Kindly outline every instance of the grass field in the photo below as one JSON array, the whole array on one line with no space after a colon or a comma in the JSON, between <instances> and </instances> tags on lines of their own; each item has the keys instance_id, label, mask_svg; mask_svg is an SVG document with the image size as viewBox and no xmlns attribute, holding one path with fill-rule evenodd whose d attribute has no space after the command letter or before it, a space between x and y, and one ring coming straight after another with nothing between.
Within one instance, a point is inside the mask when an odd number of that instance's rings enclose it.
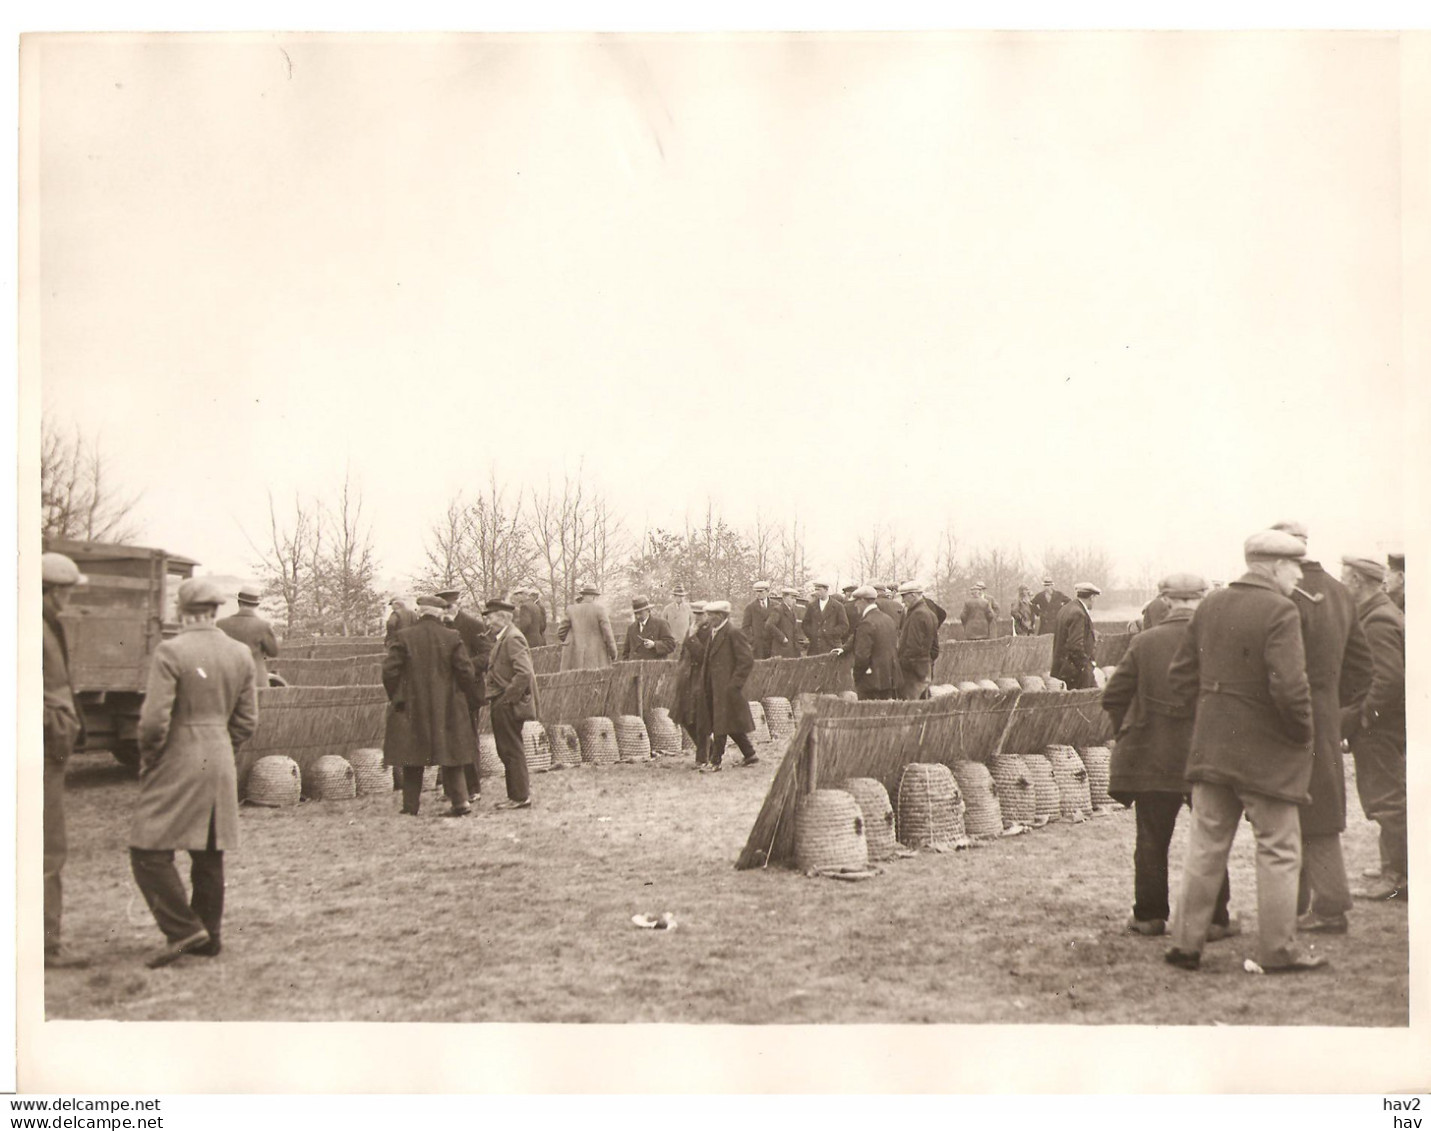
<instances>
[{"instance_id":1,"label":"grass field","mask_svg":"<svg viewBox=\"0 0 1431 1131\"><path fill-rule=\"evenodd\" d=\"M1357 905L1350 935L1316 940L1332 969L1291 978L1249 977L1240 966L1256 950L1251 828L1242 826L1232 860L1233 905L1250 933L1209 946L1200 973L1182 973L1161 962L1165 940L1134 937L1122 929L1131 901L1132 813L1121 809L1078 825L1061 824L960 852L894 860L874 880L846 883L775 870L737 873L732 867L770 783L781 751L766 743L761 765L699 776L687 758L535 775L529 812L492 812L502 782L491 782L478 818L443 820L441 794L426 793L420 819L401 818L392 794L278 810L243 809L241 849L229 854L224 953L149 972L141 962L162 940L129 875L125 834L137 784L104 755L79 755L69 775L70 858L65 873L66 941L96 958L91 969L46 972L45 1007L51 1019L322 1021L1062 1023L1405 1026L1409 1015L1406 905ZM1353 874L1376 859L1375 829L1354 808L1345 851ZM636 930L632 914L670 910L679 921L674 933ZM1174 876L1184 843L1181 824L1174 845Z\"/></svg>"}]
</instances>

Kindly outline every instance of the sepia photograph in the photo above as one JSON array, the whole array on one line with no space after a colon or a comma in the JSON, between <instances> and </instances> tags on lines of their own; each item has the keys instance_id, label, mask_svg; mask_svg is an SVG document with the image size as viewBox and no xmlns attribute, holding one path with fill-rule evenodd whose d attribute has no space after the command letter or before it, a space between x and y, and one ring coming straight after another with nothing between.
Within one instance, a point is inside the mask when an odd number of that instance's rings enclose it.
<instances>
[{"instance_id":1,"label":"sepia photograph","mask_svg":"<svg viewBox=\"0 0 1431 1131\"><path fill-rule=\"evenodd\" d=\"M1398 31L39 33L20 37L19 916L21 1084L62 1089L86 1041L124 1061L131 1031L195 1053L174 1088L242 1092L287 1072L274 1041L417 1040L528 1041L526 1067L503 1083L493 1066L454 1087L550 1090L595 1041L603 1058L692 1048L691 1087L726 1091L771 1071L765 1051L803 1034L839 1045L850 1088L879 1088L859 1039L978 1049L996 1080L1058 1033L1066 1088L1240 1088L1238 1048L1275 1065L1252 1091L1426 1086L1411 950L1408 742L1424 750L1424 696L1407 698L1406 550L1424 537L1428 40ZM1225 1033L1222 1059L1162 1076L1137 1053L1148 1040L1198 1040ZM1361 1077L1342 1062L1315 1078L1290 1054L1316 1045L1381 1053ZM198 1054L228 1035L260 1059L249 1077ZM919 1070L909 1087L969 1088L970 1063ZM84 1063L110 1091L153 1070L97 1057ZM377 1063L356 1091L414 1087Z\"/></svg>"}]
</instances>

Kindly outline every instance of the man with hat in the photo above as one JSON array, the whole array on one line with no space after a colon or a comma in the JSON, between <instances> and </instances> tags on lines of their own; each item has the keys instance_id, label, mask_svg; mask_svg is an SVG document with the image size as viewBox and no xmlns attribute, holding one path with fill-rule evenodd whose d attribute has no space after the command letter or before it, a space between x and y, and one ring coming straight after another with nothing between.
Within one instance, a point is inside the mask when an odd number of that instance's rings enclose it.
<instances>
[{"instance_id":1,"label":"man with hat","mask_svg":"<svg viewBox=\"0 0 1431 1131\"><path fill-rule=\"evenodd\" d=\"M1027 585L1020 585L1015 603L1011 610L1012 630L1014 636L1032 636L1037 634L1037 615L1033 610L1030 598L1032 593Z\"/></svg>"},{"instance_id":2,"label":"man with hat","mask_svg":"<svg viewBox=\"0 0 1431 1131\"><path fill-rule=\"evenodd\" d=\"M988 639L993 636L995 613L993 606L984 594L985 588L983 582L976 582L969 590L970 597L965 602L959 619L964 631L964 639L979 640Z\"/></svg>"},{"instance_id":3,"label":"man with hat","mask_svg":"<svg viewBox=\"0 0 1431 1131\"><path fill-rule=\"evenodd\" d=\"M616 660L618 650L607 609L598 601L599 591L592 583L581 587L579 599L569 606L557 632L564 645L561 660L561 670L608 668Z\"/></svg>"},{"instance_id":4,"label":"man with hat","mask_svg":"<svg viewBox=\"0 0 1431 1131\"><path fill-rule=\"evenodd\" d=\"M893 621L877 607L876 590L869 585L852 590L855 629L851 649L855 690L859 699L894 699L899 686L901 672L898 651L898 635ZM835 649L836 654L842 654L845 649Z\"/></svg>"},{"instance_id":5,"label":"man with hat","mask_svg":"<svg viewBox=\"0 0 1431 1131\"><path fill-rule=\"evenodd\" d=\"M437 765L450 807L445 817L465 817L471 810L465 766L478 760L478 747L471 716L480 708L482 694L471 658L460 635L442 622L448 601L435 595L418 598L419 619L416 624L399 632L388 648L382 667L382 682L389 698L383 749L386 764L401 768L402 814L418 816L425 766Z\"/></svg>"},{"instance_id":6,"label":"man with hat","mask_svg":"<svg viewBox=\"0 0 1431 1131\"><path fill-rule=\"evenodd\" d=\"M181 629L177 635L161 643L152 655L138 729L140 786L129 837L131 867L136 882L167 943L147 960L151 968L167 965L188 953L211 957L220 953L224 892L224 852L239 846L236 751L254 732L258 721L256 671L250 648L219 631L214 616L225 595L207 578L192 578L179 585L177 600ZM187 895L174 863L175 850L189 852L192 895Z\"/></svg>"},{"instance_id":7,"label":"man with hat","mask_svg":"<svg viewBox=\"0 0 1431 1131\"><path fill-rule=\"evenodd\" d=\"M729 623L731 606L726 600L706 602L705 607L710 633L701 664L699 682L700 689L698 734L712 735L709 766L711 772L720 772L727 738L732 738L743 755L742 765L752 765L759 761L748 736L754 729L754 722L743 688L753 666L754 659L751 645L743 633L736 632Z\"/></svg>"},{"instance_id":8,"label":"man with hat","mask_svg":"<svg viewBox=\"0 0 1431 1131\"><path fill-rule=\"evenodd\" d=\"M540 591L532 586L512 590L516 606L515 624L530 648L542 647L546 644L545 633L547 622L547 614L540 600Z\"/></svg>"},{"instance_id":9,"label":"man with hat","mask_svg":"<svg viewBox=\"0 0 1431 1131\"><path fill-rule=\"evenodd\" d=\"M1358 897L1377 900L1406 900L1408 896L1406 781L1405 651L1404 618L1382 589L1386 572L1382 563L1368 557L1342 557L1342 580L1356 602L1357 614L1371 651L1373 670L1370 687L1360 704L1343 707L1341 733L1349 742L1355 765L1357 791L1366 817L1379 825L1380 876L1370 886L1352 893Z\"/></svg>"},{"instance_id":10,"label":"man with hat","mask_svg":"<svg viewBox=\"0 0 1431 1131\"><path fill-rule=\"evenodd\" d=\"M1057 615L1064 605L1068 603L1071 598L1054 588L1054 580L1050 574L1043 578L1043 589L1032 598L1031 605L1038 620L1037 635L1054 634L1056 627Z\"/></svg>"},{"instance_id":11,"label":"man with hat","mask_svg":"<svg viewBox=\"0 0 1431 1131\"><path fill-rule=\"evenodd\" d=\"M459 634L472 662L477 693L475 700L479 707L471 712L471 721L474 733L480 733L480 704L485 701L485 681L490 662L491 640L485 623L480 616L474 616L462 607L460 590L450 588L434 594L438 599L447 602L442 614L443 623ZM470 805L480 801L481 788L478 762L463 763L462 769Z\"/></svg>"},{"instance_id":12,"label":"man with hat","mask_svg":"<svg viewBox=\"0 0 1431 1131\"><path fill-rule=\"evenodd\" d=\"M1172 921L1173 946L1164 955L1169 964L1189 970L1198 968L1239 821L1245 812L1256 837L1259 963L1266 973L1298 972L1323 966L1326 959L1306 953L1297 943L1297 899L1301 857L1299 806L1307 803L1312 766L1313 712L1298 611L1290 597L1301 575L1302 542L1285 532L1266 530L1249 537L1243 545L1248 572L1226 588L1209 593L1194 613L1167 676L1172 701L1195 714L1186 775L1193 787L1192 820L1186 851L1181 893Z\"/></svg>"},{"instance_id":13,"label":"man with hat","mask_svg":"<svg viewBox=\"0 0 1431 1131\"><path fill-rule=\"evenodd\" d=\"M74 587L88 582L73 560L61 553L47 552L41 556L42 604L43 746L44 761L43 802L44 963L47 968L87 967L89 959L62 946L62 871L67 855L65 808L65 764L72 753L83 744L84 729L69 670L67 639L61 619Z\"/></svg>"},{"instance_id":14,"label":"man with hat","mask_svg":"<svg viewBox=\"0 0 1431 1131\"><path fill-rule=\"evenodd\" d=\"M389 644L399 631L416 623L418 618L416 613L408 607L404 599L400 596L393 596L389 602L391 611L385 625L385 642Z\"/></svg>"},{"instance_id":15,"label":"man with hat","mask_svg":"<svg viewBox=\"0 0 1431 1131\"><path fill-rule=\"evenodd\" d=\"M928 699L932 678L933 661L938 657L938 619L930 603L924 598L922 585L914 580L899 585L899 592L905 607L905 614L899 633L897 654L900 670L899 697L903 699Z\"/></svg>"},{"instance_id":16,"label":"man with hat","mask_svg":"<svg viewBox=\"0 0 1431 1131\"><path fill-rule=\"evenodd\" d=\"M754 598L744 609L741 628L752 648L754 659L768 658L771 654L771 641L766 625L772 607L769 597L770 585L768 581L761 580L754 583ZM787 634L793 638L793 633Z\"/></svg>"},{"instance_id":17,"label":"man with hat","mask_svg":"<svg viewBox=\"0 0 1431 1131\"><path fill-rule=\"evenodd\" d=\"M522 732L523 722L537 719L536 678L525 639L513 624L514 605L499 599L487 601L486 613L494 634L489 677L490 715L493 734L505 772L507 800L496 805L498 809L528 809L531 805L527 764Z\"/></svg>"},{"instance_id":18,"label":"man with hat","mask_svg":"<svg viewBox=\"0 0 1431 1131\"><path fill-rule=\"evenodd\" d=\"M1134 626L1130 626L1132 631L1143 631L1155 627L1166 617L1171 607L1169 600L1161 590L1145 605L1141 611L1140 619Z\"/></svg>"},{"instance_id":19,"label":"man with hat","mask_svg":"<svg viewBox=\"0 0 1431 1131\"><path fill-rule=\"evenodd\" d=\"M767 643L769 657L796 657L800 655L797 631L798 620L796 602L798 590L791 586L784 586L781 591L781 600L767 610L763 623L763 630Z\"/></svg>"},{"instance_id":20,"label":"man with hat","mask_svg":"<svg viewBox=\"0 0 1431 1131\"><path fill-rule=\"evenodd\" d=\"M843 604L831 597L829 581L817 580L813 585L813 596L806 608L802 626L808 645L808 655L822 655L841 648L849 631L849 623Z\"/></svg>"},{"instance_id":21,"label":"man with hat","mask_svg":"<svg viewBox=\"0 0 1431 1131\"><path fill-rule=\"evenodd\" d=\"M255 664L257 687L263 688L268 686L267 659L278 657L278 644L271 626L268 622L256 615L261 596L251 587L246 586L239 589L236 598L239 612L217 621L217 627L230 637L249 647Z\"/></svg>"},{"instance_id":22,"label":"man with hat","mask_svg":"<svg viewBox=\"0 0 1431 1131\"><path fill-rule=\"evenodd\" d=\"M888 582L882 582L875 586L878 595L876 599L876 606L890 618L894 624L897 631L901 629L906 609L897 596L897 586Z\"/></svg>"},{"instance_id":23,"label":"man with hat","mask_svg":"<svg viewBox=\"0 0 1431 1131\"><path fill-rule=\"evenodd\" d=\"M1356 603L1349 590L1311 559L1301 561L1302 580L1291 595L1299 614L1313 714L1313 754L1308 803L1300 809L1302 863L1299 886L1299 932L1345 933L1352 903L1340 838L1346 826L1345 772L1341 738L1342 708L1361 704L1370 685L1373 669L1371 654L1356 614ZM1271 528L1294 536L1306 547L1309 535L1304 524L1288 521Z\"/></svg>"},{"instance_id":24,"label":"man with hat","mask_svg":"<svg viewBox=\"0 0 1431 1131\"><path fill-rule=\"evenodd\" d=\"M1404 616L1405 606L1404 588L1405 558L1404 553L1390 553L1387 558L1388 573L1385 584L1385 589L1390 600Z\"/></svg>"},{"instance_id":25,"label":"man with hat","mask_svg":"<svg viewBox=\"0 0 1431 1131\"><path fill-rule=\"evenodd\" d=\"M622 660L660 660L671 656L676 648L676 641L668 624L663 618L652 615L651 601L643 596L636 596L632 601L634 619L627 629L622 656Z\"/></svg>"},{"instance_id":26,"label":"man with hat","mask_svg":"<svg viewBox=\"0 0 1431 1131\"><path fill-rule=\"evenodd\" d=\"M673 588L673 600L661 609L661 618L666 621L674 639L680 644L688 636L692 615L692 606L687 599L688 595L686 587L678 581Z\"/></svg>"},{"instance_id":27,"label":"man with hat","mask_svg":"<svg viewBox=\"0 0 1431 1131\"><path fill-rule=\"evenodd\" d=\"M701 730L702 710L700 706L701 689L700 684L702 666L710 632L706 622L704 602L695 602L690 605L691 617L687 634L682 642L677 663L677 676L670 718L685 731L696 748L696 769L703 769L709 762L710 733Z\"/></svg>"},{"instance_id":28,"label":"man with hat","mask_svg":"<svg viewBox=\"0 0 1431 1131\"><path fill-rule=\"evenodd\" d=\"M1193 712L1174 700L1167 670L1208 587L1203 577L1185 572L1165 576L1158 588L1168 599L1169 613L1159 625L1135 637L1104 690L1101 702L1117 734L1110 769L1110 797L1135 810L1134 903L1126 928L1140 936L1164 935L1169 914L1168 853L1177 818L1191 788L1185 777L1193 727ZM1225 868L1208 932L1209 942L1240 933L1240 926L1231 921L1228 910L1230 890Z\"/></svg>"},{"instance_id":29,"label":"man with hat","mask_svg":"<svg viewBox=\"0 0 1431 1131\"><path fill-rule=\"evenodd\" d=\"M1052 676L1063 681L1069 690L1095 688L1094 664L1096 637L1090 610L1094 600L1102 590L1090 581L1075 584L1076 599L1064 604L1057 613L1050 671Z\"/></svg>"}]
</instances>

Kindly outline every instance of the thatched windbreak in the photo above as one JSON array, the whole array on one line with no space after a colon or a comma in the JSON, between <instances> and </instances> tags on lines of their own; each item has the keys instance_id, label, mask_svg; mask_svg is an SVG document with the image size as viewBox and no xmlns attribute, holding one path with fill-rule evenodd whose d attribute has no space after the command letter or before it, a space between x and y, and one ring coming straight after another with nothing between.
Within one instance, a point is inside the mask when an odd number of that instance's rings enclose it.
<instances>
[{"instance_id":1,"label":"thatched windbreak","mask_svg":"<svg viewBox=\"0 0 1431 1131\"><path fill-rule=\"evenodd\" d=\"M989 640L941 642L939 655L934 664L932 681L937 684L957 684L966 680L1042 674L1049 671L1052 658L1052 636L1017 637L1009 636Z\"/></svg>"},{"instance_id":2,"label":"thatched windbreak","mask_svg":"<svg viewBox=\"0 0 1431 1131\"><path fill-rule=\"evenodd\" d=\"M1107 720L1099 708L1099 691L1058 692L980 691L921 701L845 701L826 697L813 701L803 717L735 867L741 869L794 862L793 816L798 798L817 788L829 788L849 778L874 778L895 796L904 767L913 762L954 764L967 761L988 763L997 752L1040 749L1053 742L1078 746L1107 738Z\"/></svg>"},{"instance_id":3,"label":"thatched windbreak","mask_svg":"<svg viewBox=\"0 0 1431 1131\"><path fill-rule=\"evenodd\" d=\"M269 671L279 676L290 686L336 687L364 684L380 684L383 656L358 656L324 659L300 659L281 655L278 659L269 661Z\"/></svg>"},{"instance_id":4,"label":"thatched windbreak","mask_svg":"<svg viewBox=\"0 0 1431 1131\"><path fill-rule=\"evenodd\" d=\"M1118 666L1134 636L1127 632L1115 633L1099 634L1096 639L1094 661L1096 667Z\"/></svg>"},{"instance_id":5,"label":"thatched windbreak","mask_svg":"<svg viewBox=\"0 0 1431 1131\"><path fill-rule=\"evenodd\" d=\"M358 656L381 656L386 650L385 638L381 636L363 637L336 637L281 641L279 647L280 658L307 659L337 659Z\"/></svg>"},{"instance_id":6,"label":"thatched windbreak","mask_svg":"<svg viewBox=\"0 0 1431 1131\"><path fill-rule=\"evenodd\" d=\"M534 671L538 675L560 671L561 666L561 655L564 645L557 644L533 647L529 651Z\"/></svg>"},{"instance_id":7,"label":"thatched windbreak","mask_svg":"<svg viewBox=\"0 0 1431 1131\"><path fill-rule=\"evenodd\" d=\"M613 669L580 669L538 675L536 681L538 718L549 730L561 723L575 725L585 718L601 716L610 717L626 713L623 693L627 679L613 673ZM488 725L488 712L483 711L484 725Z\"/></svg>"},{"instance_id":8,"label":"thatched windbreak","mask_svg":"<svg viewBox=\"0 0 1431 1131\"><path fill-rule=\"evenodd\" d=\"M298 763L305 777L320 757L331 754L345 755L357 748L382 746L387 698L380 684L342 687L295 687L259 689L258 696L259 726L251 739L238 751L237 766L240 789L254 763L261 757L271 754L285 755Z\"/></svg>"}]
</instances>

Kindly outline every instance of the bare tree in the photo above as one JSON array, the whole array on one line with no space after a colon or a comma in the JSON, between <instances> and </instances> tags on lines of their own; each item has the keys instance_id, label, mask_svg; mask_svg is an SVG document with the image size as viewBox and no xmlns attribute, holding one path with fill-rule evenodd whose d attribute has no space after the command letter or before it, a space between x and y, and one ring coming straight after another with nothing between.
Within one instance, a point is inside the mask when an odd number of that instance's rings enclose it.
<instances>
[{"instance_id":1,"label":"bare tree","mask_svg":"<svg viewBox=\"0 0 1431 1131\"><path fill-rule=\"evenodd\" d=\"M776 569L778 562L778 555L777 551L783 530L770 523L758 507L749 538L753 572L760 578L769 578Z\"/></svg>"},{"instance_id":2,"label":"bare tree","mask_svg":"<svg viewBox=\"0 0 1431 1131\"><path fill-rule=\"evenodd\" d=\"M123 494L111 480L108 463L98 438L86 437L76 425L64 430L52 419L42 419L41 449L41 537L124 543L133 541L140 536L143 528L132 512L141 496Z\"/></svg>"},{"instance_id":3,"label":"bare tree","mask_svg":"<svg viewBox=\"0 0 1431 1131\"><path fill-rule=\"evenodd\" d=\"M538 560L545 571L554 615L574 601L579 580L578 569L588 550L588 533L585 523L585 497L579 468L575 480L569 475L564 476L559 495L549 481L541 495L533 488L530 493L531 515L528 525Z\"/></svg>"},{"instance_id":4,"label":"bare tree","mask_svg":"<svg viewBox=\"0 0 1431 1131\"><path fill-rule=\"evenodd\" d=\"M776 571L779 580L797 588L803 588L810 578L810 571L806 551L804 526L796 518L792 518L788 526L782 528L779 535L780 545ZM760 572L760 576L768 578L769 574Z\"/></svg>"},{"instance_id":5,"label":"bare tree","mask_svg":"<svg viewBox=\"0 0 1431 1131\"><path fill-rule=\"evenodd\" d=\"M370 525L364 524L362 491L352 485L350 474L346 474L335 506L326 514L326 522L333 543L319 582L326 585L328 602L341 635L352 635L369 630L381 614L381 600L374 588L376 568Z\"/></svg>"},{"instance_id":6,"label":"bare tree","mask_svg":"<svg viewBox=\"0 0 1431 1131\"><path fill-rule=\"evenodd\" d=\"M267 545L261 548L249 542L260 556L254 570L264 580L264 595L281 600L285 614L285 633L290 634L301 619L309 557L309 543L313 536L315 524L314 516L295 495L292 521L280 527L271 491L268 497L270 521Z\"/></svg>"},{"instance_id":7,"label":"bare tree","mask_svg":"<svg viewBox=\"0 0 1431 1131\"><path fill-rule=\"evenodd\" d=\"M1112 588L1113 564L1106 550L1092 545L1085 545L1080 547L1046 548L1041 560L1045 572L1054 578L1057 584L1064 587L1070 586L1079 581L1089 581L1103 589Z\"/></svg>"}]
</instances>

